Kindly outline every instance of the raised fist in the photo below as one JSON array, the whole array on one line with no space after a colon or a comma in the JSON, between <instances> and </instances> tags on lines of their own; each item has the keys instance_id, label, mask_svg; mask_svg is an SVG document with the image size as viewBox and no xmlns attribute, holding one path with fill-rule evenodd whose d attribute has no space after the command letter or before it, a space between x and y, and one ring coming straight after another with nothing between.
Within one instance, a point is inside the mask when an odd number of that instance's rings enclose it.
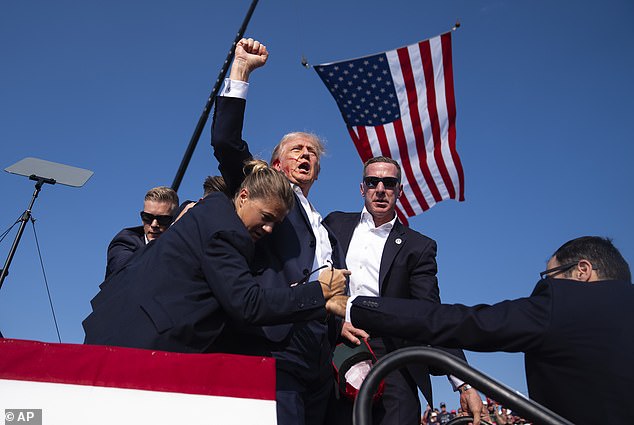
<instances>
[{"instance_id":1,"label":"raised fist","mask_svg":"<svg viewBox=\"0 0 634 425\"><path fill-rule=\"evenodd\" d=\"M231 80L248 81L249 75L253 70L262 66L266 63L269 55L266 46L262 44L258 41L251 38L243 38L236 44L234 60L231 69L230 78Z\"/></svg>"}]
</instances>

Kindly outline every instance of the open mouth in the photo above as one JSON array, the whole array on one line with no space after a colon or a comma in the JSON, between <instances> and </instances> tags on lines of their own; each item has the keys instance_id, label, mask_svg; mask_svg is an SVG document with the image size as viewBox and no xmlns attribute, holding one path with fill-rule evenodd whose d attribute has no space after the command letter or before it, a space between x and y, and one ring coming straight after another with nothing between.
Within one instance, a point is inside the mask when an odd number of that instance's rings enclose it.
<instances>
[{"instance_id":1,"label":"open mouth","mask_svg":"<svg viewBox=\"0 0 634 425\"><path fill-rule=\"evenodd\" d=\"M309 162L303 162L299 164L297 168L301 171L304 172L310 172L311 167Z\"/></svg>"}]
</instances>

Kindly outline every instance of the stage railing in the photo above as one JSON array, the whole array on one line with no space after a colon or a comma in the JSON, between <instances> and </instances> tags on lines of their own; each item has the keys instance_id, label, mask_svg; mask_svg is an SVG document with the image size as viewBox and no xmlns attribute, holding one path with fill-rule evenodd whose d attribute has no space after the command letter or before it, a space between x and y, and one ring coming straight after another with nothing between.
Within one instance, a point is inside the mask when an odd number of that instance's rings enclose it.
<instances>
[{"instance_id":1,"label":"stage railing","mask_svg":"<svg viewBox=\"0 0 634 425\"><path fill-rule=\"evenodd\" d=\"M353 425L372 425L372 396L378 387L379 383L391 372L412 363L423 363L452 375L470 384L479 391L494 399L506 407L510 408L526 420L543 425L573 425L572 423L543 406L525 397L514 390L499 382L470 366L465 362L443 351L429 347L411 347L394 351L380 359L369 373L361 387L353 409Z\"/></svg>"}]
</instances>

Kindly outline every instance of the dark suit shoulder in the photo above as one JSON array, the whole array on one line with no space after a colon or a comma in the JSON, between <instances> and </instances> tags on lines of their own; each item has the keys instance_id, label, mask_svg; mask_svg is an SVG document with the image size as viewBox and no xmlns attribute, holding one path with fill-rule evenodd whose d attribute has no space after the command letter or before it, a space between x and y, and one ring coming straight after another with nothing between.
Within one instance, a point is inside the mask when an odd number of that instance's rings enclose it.
<instances>
[{"instance_id":1,"label":"dark suit shoulder","mask_svg":"<svg viewBox=\"0 0 634 425\"><path fill-rule=\"evenodd\" d=\"M194 231L200 232L199 238L204 241L209 241L210 238L222 239L232 246L248 259L252 258L254 246L253 241L243 223L236 213L232 201L223 193L218 192L212 193L202 200L198 202L196 208L191 209L179 222L183 221L183 225L179 225L178 231L186 236ZM192 226L189 222L196 222L197 226ZM174 228L169 231L171 232L178 229ZM187 217L191 214L191 218Z\"/></svg>"},{"instance_id":2,"label":"dark suit shoulder","mask_svg":"<svg viewBox=\"0 0 634 425\"><path fill-rule=\"evenodd\" d=\"M393 232L401 231L407 238L407 240L416 245L422 247L426 247L431 246L436 247L436 241L433 239L409 227L403 225L397 221L394 227Z\"/></svg>"},{"instance_id":3,"label":"dark suit shoulder","mask_svg":"<svg viewBox=\"0 0 634 425\"><path fill-rule=\"evenodd\" d=\"M143 226L138 226L134 227L126 228L117 233L108 246L107 251L107 255L106 278L125 265L135 252L145 246L145 240Z\"/></svg>"},{"instance_id":4,"label":"dark suit shoulder","mask_svg":"<svg viewBox=\"0 0 634 425\"><path fill-rule=\"evenodd\" d=\"M338 211L334 211L330 213L329 213L324 220L324 221L329 220L336 220L340 219L349 218L348 219L357 217L357 220L360 216L360 212L348 212Z\"/></svg>"},{"instance_id":5,"label":"dark suit shoulder","mask_svg":"<svg viewBox=\"0 0 634 425\"><path fill-rule=\"evenodd\" d=\"M324 220L323 220L325 224L334 229L354 223L354 226L359 221L360 217L360 212L349 212L335 211L328 214Z\"/></svg>"},{"instance_id":6,"label":"dark suit shoulder","mask_svg":"<svg viewBox=\"0 0 634 425\"><path fill-rule=\"evenodd\" d=\"M122 241L138 238L138 239L143 240L144 234L143 226L136 226L134 227L124 228L115 235L110 243L111 246L114 242Z\"/></svg>"}]
</instances>

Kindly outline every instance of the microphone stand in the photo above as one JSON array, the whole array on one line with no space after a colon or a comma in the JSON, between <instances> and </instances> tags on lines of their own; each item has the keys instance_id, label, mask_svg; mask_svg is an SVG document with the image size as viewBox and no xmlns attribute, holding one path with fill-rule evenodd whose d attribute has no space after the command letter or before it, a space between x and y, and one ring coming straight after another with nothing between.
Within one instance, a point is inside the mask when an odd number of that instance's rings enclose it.
<instances>
[{"instance_id":1,"label":"microphone stand","mask_svg":"<svg viewBox=\"0 0 634 425\"><path fill-rule=\"evenodd\" d=\"M0 271L0 290L9 271L10 264L14 256L26 225L31 218L31 213L34 203L44 183L53 184L57 183L55 179L42 177L32 174L28 179L36 181L35 188L32 198L28 207L24 212L20 219L21 223L3 268Z\"/></svg>"}]
</instances>

